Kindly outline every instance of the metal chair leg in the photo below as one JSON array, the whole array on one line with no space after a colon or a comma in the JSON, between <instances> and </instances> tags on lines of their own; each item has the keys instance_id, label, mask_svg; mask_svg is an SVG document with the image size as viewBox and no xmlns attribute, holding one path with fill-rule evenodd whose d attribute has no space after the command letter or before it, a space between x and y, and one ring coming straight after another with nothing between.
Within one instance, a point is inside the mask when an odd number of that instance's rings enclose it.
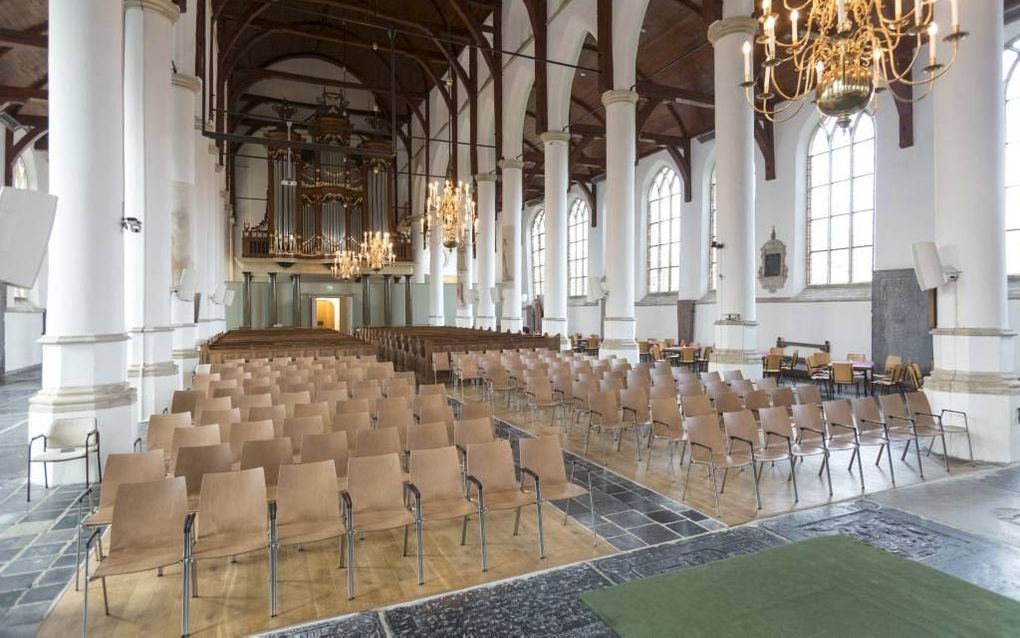
<instances>
[{"instance_id":1,"label":"metal chair leg","mask_svg":"<svg viewBox=\"0 0 1020 638\"><path fill-rule=\"evenodd\" d=\"M752 461L752 472L754 492L757 504L757 509L760 510L762 509L762 503L760 494L758 477L755 471L754 465Z\"/></svg>"},{"instance_id":2,"label":"metal chair leg","mask_svg":"<svg viewBox=\"0 0 1020 638\"><path fill-rule=\"evenodd\" d=\"M833 494L831 478L831 473L829 465L829 454L826 452L824 456L824 460L823 463L827 478L828 485L829 489L829 496L831 497Z\"/></svg>"},{"instance_id":3,"label":"metal chair leg","mask_svg":"<svg viewBox=\"0 0 1020 638\"><path fill-rule=\"evenodd\" d=\"M795 457L790 456L791 474L791 479L793 486L795 497L795 503L799 503L799 494L796 479Z\"/></svg>"},{"instance_id":4,"label":"metal chair leg","mask_svg":"<svg viewBox=\"0 0 1020 638\"><path fill-rule=\"evenodd\" d=\"M861 492L864 493L865 489L864 478L862 466L860 449L859 447L854 451L856 452L858 469L861 486Z\"/></svg>"},{"instance_id":5,"label":"metal chair leg","mask_svg":"<svg viewBox=\"0 0 1020 638\"><path fill-rule=\"evenodd\" d=\"M420 585L424 584L423 546L423 522L420 517L416 522L416 542L417 564L417 570L418 584Z\"/></svg>"},{"instance_id":6,"label":"metal chair leg","mask_svg":"<svg viewBox=\"0 0 1020 638\"><path fill-rule=\"evenodd\" d=\"M714 497L717 516L721 516L719 501L719 492L717 479L716 475L716 471L714 466L710 466L710 472L713 483L713 493Z\"/></svg>"},{"instance_id":7,"label":"metal chair leg","mask_svg":"<svg viewBox=\"0 0 1020 638\"><path fill-rule=\"evenodd\" d=\"M544 530L543 523L542 500L537 498L536 503L537 519L540 560L545 558L544 543Z\"/></svg>"},{"instance_id":8,"label":"metal chair leg","mask_svg":"<svg viewBox=\"0 0 1020 638\"><path fill-rule=\"evenodd\" d=\"M512 535L517 536L519 532L519 527L521 512L521 508L517 508L515 511L514 530Z\"/></svg>"},{"instance_id":9,"label":"metal chair leg","mask_svg":"<svg viewBox=\"0 0 1020 638\"><path fill-rule=\"evenodd\" d=\"M487 555L486 532L485 527L485 511L480 508L479 515L480 549L481 553L482 572L487 572L488 568Z\"/></svg>"}]
</instances>

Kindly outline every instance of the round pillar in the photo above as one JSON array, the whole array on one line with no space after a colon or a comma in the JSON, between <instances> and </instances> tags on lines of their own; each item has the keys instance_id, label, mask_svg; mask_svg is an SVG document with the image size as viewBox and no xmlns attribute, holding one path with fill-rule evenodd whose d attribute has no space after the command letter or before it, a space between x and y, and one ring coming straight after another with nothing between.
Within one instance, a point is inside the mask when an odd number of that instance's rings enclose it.
<instances>
[{"instance_id":1,"label":"round pillar","mask_svg":"<svg viewBox=\"0 0 1020 638\"><path fill-rule=\"evenodd\" d=\"M569 149L570 133L561 131L547 131L540 136L544 146L546 251L544 293L544 315L542 321L542 332L551 335L560 334L560 347L564 350L570 349L567 316L568 213L567 196L569 185Z\"/></svg>"},{"instance_id":2,"label":"round pillar","mask_svg":"<svg viewBox=\"0 0 1020 638\"><path fill-rule=\"evenodd\" d=\"M483 329L496 329L495 305L490 292L495 286L496 252L495 240L496 174L491 172L475 175L478 203L478 233L475 249L477 255L478 277L477 275L479 297L475 322L476 327Z\"/></svg>"},{"instance_id":3,"label":"round pillar","mask_svg":"<svg viewBox=\"0 0 1020 638\"><path fill-rule=\"evenodd\" d=\"M503 266L502 291L502 311L501 328L513 332L518 332L522 329L521 305L521 269L523 188L522 177L523 161L505 158L498 163L502 172L503 242L501 247Z\"/></svg>"}]
</instances>

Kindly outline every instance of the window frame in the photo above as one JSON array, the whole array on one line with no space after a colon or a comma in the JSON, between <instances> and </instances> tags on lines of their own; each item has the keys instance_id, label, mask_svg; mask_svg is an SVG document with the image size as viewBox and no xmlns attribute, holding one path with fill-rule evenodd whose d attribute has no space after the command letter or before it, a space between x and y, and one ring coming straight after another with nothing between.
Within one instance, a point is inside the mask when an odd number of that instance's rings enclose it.
<instances>
[{"instance_id":1,"label":"window frame","mask_svg":"<svg viewBox=\"0 0 1020 638\"><path fill-rule=\"evenodd\" d=\"M811 287L867 284L872 281L874 269L877 145L877 122L870 113L861 112L854 119L847 131L843 133L833 118L822 119L815 127L808 141L806 176L806 222L805 265L807 285ZM833 280L833 253L846 252L846 280ZM833 197L834 186L844 185L849 202L845 211L834 214ZM834 156L845 149L847 156L847 177L833 180ZM823 248L813 249L813 222L825 221L826 240ZM866 178L871 180L870 196L867 207L855 199L856 185ZM862 213L869 216L870 235L865 241L856 237L855 221ZM870 263L866 270L866 279L855 275L855 255L855 253L870 254ZM825 215L813 217L814 191L823 187L826 207ZM859 170L857 164L860 160L856 151L862 145L871 143L870 166ZM824 181L816 183L813 165L816 157L826 155ZM825 253L825 278L816 278L813 263L815 255ZM871 137L858 137L860 124L866 117L871 125ZM834 243L833 220L845 225L846 233L834 237L839 241ZM836 135L847 135L847 143L842 146L834 146ZM818 151L815 147L819 135L824 135L825 150Z\"/></svg>"},{"instance_id":2,"label":"window frame","mask_svg":"<svg viewBox=\"0 0 1020 638\"><path fill-rule=\"evenodd\" d=\"M576 297L587 296L588 288L589 258L589 245L588 228L590 221L590 206L584 198L577 197L571 204L568 217L567 254L568 297Z\"/></svg>"},{"instance_id":3,"label":"window frame","mask_svg":"<svg viewBox=\"0 0 1020 638\"><path fill-rule=\"evenodd\" d=\"M655 174L647 191L646 222L646 278L648 294L665 294L678 292L680 287L680 252L681 248L680 227L682 215L682 188L679 173L670 166L663 166ZM663 205L668 206L668 216L653 215L653 211L657 210L661 211ZM668 264L664 266L662 260L652 259L655 253L668 257ZM665 287L661 283L664 272L669 279ZM653 235L658 231L659 241L653 243ZM662 227L667 231L667 239L663 241Z\"/></svg>"},{"instance_id":4,"label":"window frame","mask_svg":"<svg viewBox=\"0 0 1020 638\"><path fill-rule=\"evenodd\" d=\"M537 210L533 216L529 231L529 235L531 266L531 279L532 301L544 294L546 247L546 235L545 210L542 208Z\"/></svg>"}]
</instances>

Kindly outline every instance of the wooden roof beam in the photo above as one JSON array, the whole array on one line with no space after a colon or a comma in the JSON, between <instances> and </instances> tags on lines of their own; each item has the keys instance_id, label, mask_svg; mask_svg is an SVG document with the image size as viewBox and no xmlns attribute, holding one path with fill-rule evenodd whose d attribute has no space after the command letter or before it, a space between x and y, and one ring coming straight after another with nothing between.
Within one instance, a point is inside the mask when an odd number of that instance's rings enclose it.
<instances>
[{"instance_id":1,"label":"wooden roof beam","mask_svg":"<svg viewBox=\"0 0 1020 638\"><path fill-rule=\"evenodd\" d=\"M0 46L5 47L20 47L42 49L48 48L48 35L42 34L5 29L0 29Z\"/></svg>"}]
</instances>

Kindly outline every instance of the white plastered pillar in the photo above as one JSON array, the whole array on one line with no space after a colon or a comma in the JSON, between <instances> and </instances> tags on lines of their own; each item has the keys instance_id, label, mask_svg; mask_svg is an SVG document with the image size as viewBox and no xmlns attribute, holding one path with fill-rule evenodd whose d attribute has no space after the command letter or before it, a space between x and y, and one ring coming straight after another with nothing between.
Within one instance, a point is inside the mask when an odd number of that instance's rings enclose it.
<instances>
[{"instance_id":1,"label":"white plastered pillar","mask_svg":"<svg viewBox=\"0 0 1020 638\"><path fill-rule=\"evenodd\" d=\"M567 193L569 186L569 167L568 162L570 133L562 131L547 131L540 136L544 146L544 166L546 245L545 264L543 332L550 335L560 334L560 349L570 350L567 320L567 248L568 210Z\"/></svg>"},{"instance_id":2,"label":"white plastered pillar","mask_svg":"<svg viewBox=\"0 0 1020 638\"><path fill-rule=\"evenodd\" d=\"M498 163L502 173L503 233L502 257L504 264L502 292L502 311L501 326L504 331L518 332L522 329L521 278L522 225L523 187L522 177L523 161L515 159L505 158Z\"/></svg>"},{"instance_id":3,"label":"white plastered pillar","mask_svg":"<svg viewBox=\"0 0 1020 638\"><path fill-rule=\"evenodd\" d=\"M491 172L478 174L475 178L478 201L478 234L475 248L477 255L478 277L478 291L479 297L475 322L476 327L483 329L496 329L495 307L490 292L495 286L496 251L495 242L496 174Z\"/></svg>"}]
</instances>

